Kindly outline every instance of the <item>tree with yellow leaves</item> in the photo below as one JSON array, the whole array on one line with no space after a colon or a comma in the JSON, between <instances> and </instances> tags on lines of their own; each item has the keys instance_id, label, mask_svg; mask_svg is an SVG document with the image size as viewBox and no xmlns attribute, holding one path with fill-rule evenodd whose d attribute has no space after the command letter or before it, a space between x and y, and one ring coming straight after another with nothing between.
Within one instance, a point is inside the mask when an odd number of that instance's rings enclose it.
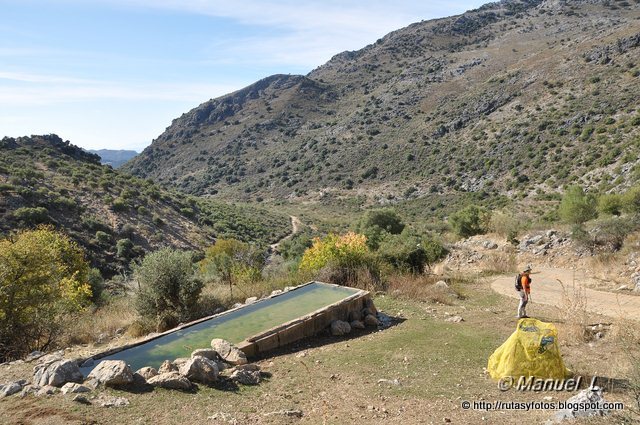
<instances>
[{"instance_id":1,"label":"tree with yellow leaves","mask_svg":"<svg viewBox=\"0 0 640 425\"><path fill-rule=\"evenodd\" d=\"M89 266L81 249L65 235L54 230L50 227L41 227L35 230L23 230L0 241L0 361L17 358L33 350L42 350L52 345L59 334L62 320L71 313L79 311L89 304L92 294L88 280Z\"/></svg>"}]
</instances>

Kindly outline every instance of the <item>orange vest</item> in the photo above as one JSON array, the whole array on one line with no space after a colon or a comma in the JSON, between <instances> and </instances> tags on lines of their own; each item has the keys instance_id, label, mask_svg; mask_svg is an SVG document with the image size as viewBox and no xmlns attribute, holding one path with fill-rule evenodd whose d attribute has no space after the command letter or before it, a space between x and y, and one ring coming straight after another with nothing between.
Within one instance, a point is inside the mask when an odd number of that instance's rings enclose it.
<instances>
[{"instance_id":1,"label":"orange vest","mask_svg":"<svg viewBox=\"0 0 640 425\"><path fill-rule=\"evenodd\" d=\"M521 284L523 288L526 293L530 293L530 287L531 279L525 274L524 273L521 277Z\"/></svg>"}]
</instances>

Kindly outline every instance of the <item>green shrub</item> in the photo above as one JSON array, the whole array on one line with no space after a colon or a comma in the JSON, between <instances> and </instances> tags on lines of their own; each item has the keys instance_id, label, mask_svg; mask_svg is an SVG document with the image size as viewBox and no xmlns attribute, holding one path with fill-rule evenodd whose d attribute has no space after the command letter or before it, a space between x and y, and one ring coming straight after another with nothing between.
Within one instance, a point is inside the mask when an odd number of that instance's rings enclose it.
<instances>
[{"instance_id":1,"label":"green shrub","mask_svg":"<svg viewBox=\"0 0 640 425\"><path fill-rule=\"evenodd\" d=\"M373 250L377 249L385 234L400 234L403 230L405 226L400 217L393 209L388 208L384 209L369 210L362 216L356 225L356 231L366 236L367 244Z\"/></svg>"},{"instance_id":2,"label":"green shrub","mask_svg":"<svg viewBox=\"0 0 640 425\"><path fill-rule=\"evenodd\" d=\"M90 287L92 295L91 296L91 300L96 304L101 298L102 294L104 290L104 280L100 272L97 268L91 268L88 273L87 278L88 283Z\"/></svg>"},{"instance_id":3,"label":"green shrub","mask_svg":"<svg viewBox=\"0 0 640 425\"><path fill-rule=\"evenodd\" d=\"M121 198L115 198L117 199L113 200L112 206L112 210L116 212L123 212L128 210L129 206L126 200Z\"/></svg>"},{"instance_id":4,"label":"green shrub","mask_svg":"<svg viewBox=\"0 0 640 425\"><path fill-rule=\"evenodd\" d=\"M48 210L43 207L22 207L15 210L13 214L14 218L20 222L25 225L34 225L39 224L48 223L50 219L48 214Z\"/></svg>"},{"instance_id":5,"label":"green shrub","mask_svg":"<svg viewBox=\"0 0 640 425\"><path fill-rule=\"evenodd\" d=\"M111 236L107 233L103 231L98 231L95 233L95 237L97 241L101 244L106 244L111 241Z\"/></svg>"},{"instance_id":6,"label":"green shrub","mask_svg":"<svg viewBox=\"0 0 640 425\"><path fill-rule=\"evenodd\" d=\"M627 190L622 196L622 208L625 212L634 213L640 212L640 186L634 186Z\"/></svg>"},{"instance_id":7,"label":"green shrub","mask_svg":"<svg viewBox=\"0 0 640 425\"><path fill-rule=\"evenodd\" d=\"M303 255L306 249L312 246L313 240L311 236L307 233L301 232L303 233L298 233L289 239L284 240L280 243L279 248L280 253L285 260L293 260L300 259Z\"/></svg>"},{"instance_id":8,"label":"green shrub","mask_svg":"<svg viewBox=\"0 0 640 425\"><path fill-rule=\"evenodd\" d=\"M140 264L134 266L134 278L138 283L139 289L136 295L135 304L137 310L142 317L155 320L160 330L174 326L181 321L191 320L191 311L197 304L203 285L195 276L191 253L165 248L147 255Z\"/></svg>"},{"instance_id":9,"label":"green shrub","mask_svg":"<svg viewBox=\"0 0 640 425\"><path fill-rule=\"evenodd\" d=\"M157 226L161 226L165 224L164 220L157 214L153 214L152 218L152 222Z\"/></svg>"},{"instance_id":10,"label":"green shrub","mask_svg":"<svg viewBox=\"0 0 640 425\"><path fill-rule=\"evenodd\" d=\"M130 239L124 238L126 239L121 239L117 241L116 246L116 252L117 256L123 259L128 259L132 258L134 245Z\"/></svg>"},{"instance_id":11,"label":"green shrub","mask_svg":"<svg viewBox=\"0 0 640 425\"><path fill-rule=\"evenodd\" d=\"M485 208L474 205L471 205L451 215L448 220L454 232L461 237L469 237L474 235L486 233L490 218L490 214Z\"/></svg>"},{"instance_id":12,"label":"green shrub","mask_svg":"<svg viewBox=\"0 0 640 425\"><path fill-rule=\"evenodd\" d=\"M405 229L401 234L395 235L387 234L378 248L377 254L382 260L399 270L414 273L421 273L432 264L446 255L446 251L442 244L437 240L433 238L423 237Z\"/></svg>"},{"instance_id":13,"label":"green shrub","mask_svg":"<svg viewBox=\"0 0 640 425\"><path fill-rule=\"evenodd\" d=\"M619 216L621 214L623 205L623 199L621 195L617 194L603 194L598 198L597 207L598 212L603 214Z\"/></svg>"},{"instance_id":14,"label":"green shrub","mask_svg":"<svg viewBox=\"0 0 640 425\"><path fill-rule=\"evenodd\" d=\"M597 216L596 201L592 195L585 194L582 188L576 185L572 185L567 188L561 201L558 212L561 219L566 222L572 224L581 224Z\"/></svg>"}]
</instances>

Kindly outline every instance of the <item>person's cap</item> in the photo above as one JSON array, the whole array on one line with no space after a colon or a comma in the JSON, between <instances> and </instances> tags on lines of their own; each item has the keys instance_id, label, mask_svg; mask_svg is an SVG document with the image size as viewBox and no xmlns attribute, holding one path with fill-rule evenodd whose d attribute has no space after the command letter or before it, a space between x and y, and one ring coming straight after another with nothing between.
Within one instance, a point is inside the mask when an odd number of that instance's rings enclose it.
<instances>
[{"instance_id":1,"label":"person's cap","mask_svg":"<svg viewBox=\"0 0 640 425\"><path fill-rule=\"evenodd\" d=\"M531 265L528 265L524 270L524 272L530 272L532 270Z\"/></svg>"}]
</instances>

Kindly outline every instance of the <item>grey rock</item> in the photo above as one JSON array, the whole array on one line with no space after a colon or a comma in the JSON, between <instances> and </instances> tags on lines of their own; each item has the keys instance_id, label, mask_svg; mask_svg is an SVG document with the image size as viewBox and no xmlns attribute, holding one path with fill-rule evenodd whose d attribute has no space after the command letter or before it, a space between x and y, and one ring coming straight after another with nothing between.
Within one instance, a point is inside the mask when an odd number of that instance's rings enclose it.
<instances>
[{"instance_id":1,"label":"grey rock","mask_svg":"<svg viewBox=\"0 0 640 425\"><path fill-rule=\"evenodd\" d=\"M45 385L36 391L35 394L37 396L51 395L56 393L59 389L55 387L50 385Z\"/></svg>"},{"instance_id":2,"label":"grey rock","mask_svg":"<svg viewBox=\"0 0 640 425\"><path fill-rule=\"evenodd\" d=\"M598 416L602 416L607 415L610 411L600 408L605 401L602 393L602 389L598 387L586 388L567 400L566 403L570 403L576 405L580 403L589 404L594 404L598 407L596 409L578 410L567 409L559 410L554 416L554 421L559 422L568 419L572 419L581 417Z\"/></svg>"},{"instance_id":3,"label":"grey rock","mask_svg":"<svg viewBox=\"0 0 640 425\"><path fill-rule=\"evenodd\" d=\"M243 385L255 385L259 384L261 378L260 376L260 372L255 370L235 369L229 378L233 381Z\"/></svg>"},{"instance_id":4,"label":"grey rock","mask_svg":"<svg viewBox=\"0 0 640 425\"><path fill-rule=\"evenodd\" d=\"M167 389L182 390L188 391L192 389L192 384L189 379L181 375L177 372L169 372L167 373L162 373L147 380L147 383L153 386Z\"/></svg>"},{"instance_id":5,"label":"grey rock","mask_svg":"<svg viewBox=\"0 0 640 425\"><path fill-rule=\"evenodd\" d=\"M25 357L24 361L27 362L28 362L39 359L45 355L45 353L36 350L36 351L31 352L30 354Z\"/></svg>"},{"instance_id":6,"label":"grey rock","mask_svg":"<svg viewBox=\"0 0 640 425\"><path fill-rule=\"evenodd\" d=\"M283 410L265 413L264 412L263 416L280 416L291 417L302 418L304 414L303 415L303 411L295 409L296 410Z\"/></svg>"},{"instance_id":7,"label":"grey rock","mask_svg":"<svg viewBox=\"0 0 640 425\"><path fill-rule=\"evenodd\" d=\"M3 398L12 395L21 391L24 385L22 383L18 382L11 382L11 383L4 385L0 390L0 398Z\"/></svg>"},{"instance_id":8,"label":"grey rock","mask_svg":"<svg viewBox=\"0 0 640 425\"><path fill-rule=\"evenodd\" d=\"M233 370L237 370L256 371L260 371L261 369L259 365L253 363L249 363L247 364L239 365L234 367Z\"/></svg>"},{"instance_id":9,"label":"grey rock","mask_svg":"<svg viewBox=\"0 0 640 425\"><path fill-rule=\"evenodd\" d=\"M361 311L357 310L352 310L354 311L349 312L349 320L350 322L357 321L361 321L362 319L362 315Z\"/></svg>"},{"instance_id":10,"label":"grey rock","mask_svg":"<svg viewBox=\"0 0 640 425\"><path fill-rule=\"evenodd\" d=\"M448 284L444 281L440 280L434 284L434 286L436 289L445 290L449 288Z\"/></svg>"},{"instance_id":11,"label":"grey rock","mask_svg":"<svg viewBox=\"0 0 640 425\"><path fill-rule=\"evenodd\" d=\"M201 356L197 356L190 359L179 367L179 373L189 379L190 381L202 383L208 385L215 383L218 379L218 375L219 371L216 363L209 359Z\"/></svg>"},{"instance_id":12,"label":"grey rock","mask_svg":"<svg viewBox=\"0 0 640 425\"><path fill-rule=\"evenodd\" d=\"M70 382L62 386L60 390L62 394L77 393L86 393L91 391L91 389L83 385L75 383Z\"/></svg>"},{"instance_id":13,"label":"grey rock","mask_svg":"<svg viewBox=\"0 0 640 425\"><path fill-rule=\"evenodd\" d=\"M102 407L123 407L127 406L131 403L127 398L123 397L117 397L113 396L101 395L96 401L97 404Z\"/></svg>"},{"instance_id":14,"label":"grey rock","mask_svg":"<svg viewBox=\"0 0 640 425\"><path fill-rule=\"evenodd\" d=\"M355 320L349 323L352 329L365 329L366 326L365 325L361 320Z\"/></svg>"},{"instance_id":15,"label":"grey rock","mask_svg":"<svg viewBox=\"0 0 640 425\"><path fill-rule=\"evenodd\" d=\"M85 396L81 394L78 394L73 397L72 401L87 405L91 405L92 404L90 400Z\"/></svg>"},{"instance_id":16,"label":"grey rock","mask_svg":"<svg viewBox=\"0 0 640 425\"><path fill-rule=\"evenodd\" d=\"M483 247L486 249L493 250L498 248L498 244L492 241L491 241L488 240L483 242Z\"/></svg>"},{"instance_id":17,"label":"grey rock","mask_svg":"<svg viewBox=\"0 0 640 425\"><path fill-rule=\"evenodd\" d=\"M258 299L258 297L253 296L255 297L250 297L245 300L245 304L250 304L255 303Z\"/></svg>"},{"instance_id":18,"label":"grey rock","mask_svg":"<svg viewBox=\"0 0 640 425\"><path fill-rule=\"evenodd\" d=\"M34 367L34 376L33 383L38 386L43 386L50 385L59 387L68 382L82 383L84 377L80 370L76 361L72 360L56 360L50 363L41 363Z\"/></svg>"},{"instance_id":19,"label":"grey rock","mask_svg":"<svg viewBox=\"0 0 640 425\"><path fill-rule=\"evenodd\" d=\"M230 364L235 365L244 364L248 363L245 353L243 352L231 343L225 340L216 338L211 341L211 345L212 349L216 351L224 361Z\"/></svg>"},{"instance_id":20,"label":"grey rock","mask_svg":"<svg viewBox=\"0 0 640 425\"><path fill-rule=\"evenodd\" d=\"M157 375L158 375L158 370L152 367L143 367L136 371L136 374L138 374L144 378L146 380L147 380Z\"/></svg>"},{"instance_id":21,"label":"grey rock","mask_svg":"<svg viewBox=\"0 0 640 425\"><path fill-rule=\"evenodd\" d=\"M284 292L281 290L277 290L279 289L275 290L271 292L271 296L274 296L282 294Z\"/></svg>"},{"instance_id":22,"label":"grey rock","mask_svg":"<svg viewBox=\"0 0 640 425\"><path fill-rule=\"evenodd\" d=\"M99 383L109 387L126 385L132 383L133 383L133 372L129 366L123 360L105 360L99 362L97 366L88 374L88 379L93 379Z\"/></svg>"},{"instance_id":23,"label":"grey rock","mask_svg":"<svg viewBox=\"0 0 640 425\"><path fill-rule=\"evenodd\" d=\"M332 321L330 326L331 334L335 336L340 336L345 335L351 332L351 326L346 322L339 320L335 320L333 321Z\"/></svg>"},{"instance_id":24,"label":"grey rock","mask_svg":"<svg viewBox=\"0 0 640 425\"><path fill-rule=\"evenodd\" d=\"M366 316L365 317L364 322L366 326L372 327L376 327L380 325L380 323L376 316L370 314Z\"/></svg>"},{"instance_id":25,"label":"grey rock","mask_svg":"<svg viewBox=\"0 0 640 425\"><path fill-rule=\"evenodd\" d=\"M172 363L178 370L186 363L191 359L189 358L176 358Z\"/></svg>"},{"instance_id":26,"label":"grey rock","mask_svg":"<svg viewBox=\"0 0 640 425\"><path fill-rule=\"evenodd\" d=\"M449 318L445 319L446 322L459 323L464 321L464 320L461 316L455 315L456 316L447 317Z\"/></svg>"},{"instance_id":27,"label":"grey rock","mask_svg":"<svg viewBox=\"0 0 640 425\"><path fill-rule=\"evenodd\" d=\"M217 361L221 358L220 357L216 351L212 349L196 349L191 353L191 357L201 356L206 358L210 360Z\"/></svg>"},{"instance_id":28,"label":"grey rock","mask_svg":"<svg viewBox=\"0 0 640 425\"><path fill-rule=\"evenodd\" d=\"M165 360L161 365L159 369L158 370L158 374L162 374L172 372L176 372L178 371L178 367L173 364L174 363L168 360Z\"/></svg>"}]
</instances>

